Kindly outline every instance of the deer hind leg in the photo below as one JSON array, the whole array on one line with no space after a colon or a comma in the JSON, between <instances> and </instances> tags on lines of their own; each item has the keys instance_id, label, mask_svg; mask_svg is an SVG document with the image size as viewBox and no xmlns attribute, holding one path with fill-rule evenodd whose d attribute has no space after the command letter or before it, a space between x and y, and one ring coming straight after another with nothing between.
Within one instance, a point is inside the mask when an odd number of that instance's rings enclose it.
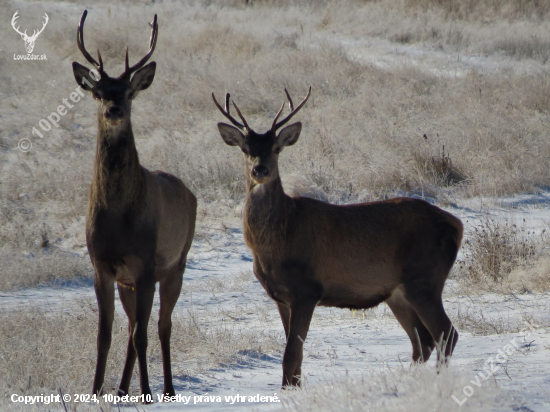
<instances>
[{"instance_id":1,"label":"deer hind leg","mask_svg":"<svg viewBox=\"0 0 550 412\"><path fill-rule=\"evenodd\" d=\"M288 335L290 326L290 307L283 303L277 302L277 305L281 319L284 328L285 334L285 339L288 340Z\"/></svg>"},{"instance_id":2,"label":"deer hind leg","mask_svg":"<svg viewBox=\"0 0 550 412\"><path fill-rule=\"evenodd\" d=\"M107 265L98 264L96 265L96 271L94 279L94 286L98 304L99 318L97 345L97 358L96 369L93 386L92 394L101 394L103 390L104 377L105 373L108 354L111 344L111 339L112 327L114 316L114 284L113 277Z\"/></svg>"},{"instance_id":3,"label":"deer hind leg","mask_svg":"<svg viewBox=\"0 0 550 412\"><path fill-rule=\"evenodd\" d=\"M133 335L135 327L136 317L136 297L135 290L129 287L123 286L119 284L118 286L119 296L129 321L129 336L127 350L127 355L121 381L117 395L122 396L128 394L136 358L136 352L133 341Z\"/></svg>"},{"instance_id":4,"label":"deer hind leg","mask_svg":"<svg viewBox=\"0 0 550 412\"><path fill-rule=\"evenodd\" d=\"M290 320L289 331L287 337L287 343L283 358L283 387L288 386L301 386L301 366L303 358L303 345L307 335L312 317L317 301L294 302L290 308Z\"/></svg>"},{"instance_id":5,"label":"deer hind leg","mask_svg":"<svg viewBox=\"0 0 550 412\"><path fill-rule=\"evenodd\" d=\"M173 310L180 295L182 286L183 270L180 269L171 276L165 277L160 283L159 291L160 293L160 305L158 327L159 338L161 345L163 362L164 380L164 396L175 396L175 392L172 380L170 342L172 326L171 317Z\"/></svg>"},{"instance_id":6,"label":"deer hind leg","mask_svg":"<svg viewBox=\"0 0 550 412\"><path fill-rule=\"evenodd\" d=\"M438 365L446 362L451 355L458 340L458 333L452 324L445 311L443 305L440 289L435 291L420 287L416 287L405 290L405 296L407 300L413 307L423 323L427 328L432 336L436 344L438 355ZM443 358L441 350L444 354Z\"/></svg>"},{"instance_id":7,"label":"deer hind leg","mask_svg":"<svg viewBox=\"0 0 550 412\"><path fill-rule=\"evenodd\" d=\"M400 289L396 289L386 301L388 305L401 325L405 330L411 341L413 348L412 358L414 362L426 362L429 358L435 346L435 342L429 331L423 323L411 304L405 298Z\"/></svg>"}]
</instances>

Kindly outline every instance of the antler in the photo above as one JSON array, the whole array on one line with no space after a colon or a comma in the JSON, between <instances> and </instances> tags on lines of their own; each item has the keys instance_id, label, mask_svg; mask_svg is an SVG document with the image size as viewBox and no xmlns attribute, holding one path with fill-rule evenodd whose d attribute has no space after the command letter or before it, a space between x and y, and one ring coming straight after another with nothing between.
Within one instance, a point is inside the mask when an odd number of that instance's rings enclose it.
<instances>
[{"instance_id":1,"label":"antler","mask_svg":"<svg viewBox=\"0 0 550 412\"><path fill-rule=\"evenodd\" d=\"M26 38L28 38L28 36L26 33L26 29L24 33L20 32L19 29L19 28L21 26L15 27L17 17L18 18L19 18L18 13L19 11L17 10L13 16L11 23L13 28L17 33Z\"/></svg>"},{"instance_id":2,"label":"antler","mask_svg":"<svg viewBox=\"0 0 550 412\"><path fill-rule=\"evenodd\" d=\"M301 109L308 99L310 95L311 91L311 85L307 95L295 110L294 108L292 100L288 92L285 87L285 92L289 101L289 105L291 112L286 118L277 123L277 121L284 107L284 102L283 105L277 114L272 125L271 130L275 131L286 123Z\"/></svg>"},{"instance_id":3,"label":"antler","mask_svg":"<svg viewBox=\"0 0 550 412\"><path fill-rule=\"evenodd\" d=\"M125 71L121 77L126 76L130 76L134 72L143 66L149 59L153 53L156 46L158 35L158 29L157 16L155 13L153 23L148 23L152 30L150 42L150 49L148 53L135 65L130 68L129 66L128 49L126 47L125 67Z\"/></svg>"},{"instance_id":4,"label":"antler","mask_svg":"<svg viewBox=\"0 0 550 412\"><path fill-rule=\"evenodd\" d=\"M289 101L289 104L291 112L286 118L277 123L277 121L284 107L284 102L277 114L273 122L271 130L275 131L289 121L304 105L307 101L311 93L311 87L310 85L308 93L299 105L294 109L293 102L287 90L285 88L285 92ZM242 129L250 130L249 126L238 108L234 102L232 102L239 116L243 122L243 124L239 123L234 117L230 115L229 106L230 93L226 93L225 111L217 101L213 92L212 97L217 108L221 111L223 115L227 118L236 126Z\"/></svg>"},{"instance_id":5,"label":"antler","mask_svg":"<svg viewBox=\"0 0 550 412\"><path fill-rule=\"evenodd\" d=\"M236 126L242 129L250 130L250 129L246 121L242 115L240 111L234 102L232 102L239 116L243 122L243 125L235 119L230 114L229 108L229 104L230 94L228 93L226 94L225 107L225 112L224 110L217 101L213 92L212 97L217 108L221 111L223 115L227 118Z\"/></svg>"},{"instance_id":6,"label":"antler","mask_svg":"<svg viewBox=\"0 0 550 412\"><path fill-rule=\"evenodd\" d=\"M36 39L38 36L45 28L49 20L47 13L45 13L45 20L43 24L43 26L39 31L33 30L33 35L28 39L31 40L36 40Z\"/></svg>"},{"instance_id":7,"label":"antler","mask_svg":"<svg viewBox=\"0 0 550 412\"><path fill-rule=\"evenodd\" d=\"M99 50L97 50L98 54L99 63L89 54L85 48L84 43L83 29L85 20L87 16L87 10L85 10L82 16L78 27L77 36L77 44L80 50L86 59L95 66L96 66L99 72L103 72L103 64Z\"/></svg>"}]
</instances>

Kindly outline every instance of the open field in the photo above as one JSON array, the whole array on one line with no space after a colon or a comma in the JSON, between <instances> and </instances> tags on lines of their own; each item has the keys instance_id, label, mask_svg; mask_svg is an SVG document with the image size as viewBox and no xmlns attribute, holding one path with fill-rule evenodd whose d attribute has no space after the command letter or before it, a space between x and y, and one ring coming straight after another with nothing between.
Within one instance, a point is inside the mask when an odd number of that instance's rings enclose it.
<instances>
[{"instance_id":1,"label":"open field","mask_svg":"<svg viewBox=\"0 0 550 412\"><path fill-rule=\"evenodd\" d=\"M341 410L343 405L363 410L424 411L427 404L442 410L547 410L550 406L549 354L550 226L550 1L509 0L349 1L282 0L228 1L57 1L11 0L0 5L3 34L0 47L0 375L0 409L30 409L9 401L10 394L85 393L92 388L98 311L91 281L93 274L84 236L85 212L95 153L96 105L88 94L47 132L38 126L77 88L70 63L85 61L76 45L76 27L84 9L88 9L85 38L88 50L99 48L111 77L123 71L124 48L128 45L131 64L146 53L149 30L146 22L159 15L159 40L153 59L158 63L155 81L134 101L132 122L141 164L152 170L160 169L180 177L199 199L197 229L181 296L174 314L173 367L177 392L188 395L277 394L283 403L253 405L256 409ZM313 95L296 118L304 124L300 141L281 155L280 168L287 194L306 195L340 204L377 200L401 195L425 198L463 219L466 229L463 247L444 293L446 310L461 334L450 368L437 372L432 359L427 366L410 367L411 343L385 304L363 313L324 308L315 314L304 357L305 390L279 393L284 335L276 309L252 274L251 256L243 241L240 220L245 188L241 154L223 143L215 124L225 120L211 101L213 91L220 101L228 91L254 129L268 129L288 90L297 102L311 85ZM526 323L537 325L529 341L526 337L514 355L460 407L450 396L464 397L463 390L483 367L483 363L524 329ZM108 385L114 389L122 373L128 326L119 302L107 375ZM12 56L25 53L24 43L8 23L17 9L22 30L38 28L45 11L50 20L32 52L48 56L46 61L20 61ZM162 391L161 357L154 316L151 321L149 358L153 393ZM23 137L33 142L28 153L17 148ZM71 403L67 407L94 410L96 406ZM223 403L209 410L245 407ZM62 407L41 405L39 411ZM157 403L149 408L171 409ZM44 137L30 133L36 127ZM136 378L131 390L139 392Z\"/></svg>"}]
</instances>

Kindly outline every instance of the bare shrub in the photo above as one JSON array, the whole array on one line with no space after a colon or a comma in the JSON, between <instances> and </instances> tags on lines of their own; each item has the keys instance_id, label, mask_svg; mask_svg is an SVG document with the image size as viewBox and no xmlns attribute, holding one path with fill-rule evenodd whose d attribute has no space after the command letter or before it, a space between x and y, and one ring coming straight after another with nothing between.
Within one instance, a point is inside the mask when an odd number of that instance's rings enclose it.
<instances>
[{"instance_id":1,"label":"bare shrub","mask_svg":"<svg viewBox=\"0 0 550 412\"><path fill-rule=\"evenodd\" d=\"M477 283L489 281L497 283L501 283L515 268L526 263L528 259L531 259L537 255L539 242L535 239L534 233L526 232L515 224L507 222L501 222L488 218L483 220L479 226L473 227L467 235L466 241L464 242L466 258L458 262L468 280Z\"/></svg>"},{"instance_id":2,"label":"bare shrub","mask_svg":"<svg viewBox=\"0 0 550 412\"><path fill-rule=\"evenodd\" d=\"M449 154L445 152L445 146L442 144L441 152L437 154L433 154L434 150L430 147L424 147L413 151L412 156L414 167L417 170L421 177L427 180L432 184L436 186L445 187L451 186L465 181L467 176L457 167L453 163Z\"/></svg>"}]
</instances>

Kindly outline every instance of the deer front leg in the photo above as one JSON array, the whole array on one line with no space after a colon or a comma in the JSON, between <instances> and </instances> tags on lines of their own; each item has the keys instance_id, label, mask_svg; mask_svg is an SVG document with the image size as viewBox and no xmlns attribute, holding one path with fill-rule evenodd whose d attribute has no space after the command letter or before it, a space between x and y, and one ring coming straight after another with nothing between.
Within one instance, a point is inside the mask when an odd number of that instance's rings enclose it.
<instances>
[{"instance_id":1,"label":"deer front leg","mask_svg":"<svg viewBox=\"0 0 550 412\"><path fill-rule=\"evenodd\" d=\"M103 386L108 354L111 344L111 339L112 327L114 316L114 282L108 271L108 267L100 264L96 264L96 271L94 279L94 284L98 305L99 319L97 343L97 361L92 393L101 395L103 392Z\"/></svg>"},{"instance_id":2,"label":"deer front leg","mask_svg":"<svg viewBox=\"0 0 550 412\"><path fill-rule=\"evenodd\" d=\"M158 327L159 338L161 343L164 377L164 388L163 395L170 397L175 396L175 391L173 386L171 365L170 341L172 328L171 315L181 292L183 273L179 268L173 276L168 276L161 281L159 289L160 295L160 305Z\"/></svg>"},{"instance_id":3,"label":"deer front leg","mask_svg":"<svg viewBox=\"0 0 550 412\"><path fill-rule=\"evenodd\" d=\"M141 392L146 398L152 394L149 385L147 363L147 348L148 344L147 333L148 324L152 308L156 281L154 269L154 259L144 261L134 256L125 256L124 260L130 274L135 281L135 324L132 338L139 365L140 377L140 386Z\"/></svg>"},{"instance_id":4,"label":"deer front leg","mask_svg":"<svg viewBox=\"0 0 550 412\"><path fill-rule=\"evenodd\" d=\"M146 396L152 394L149 386L147 362L147 349L148 343L147 332L148 324L153 302L155 287L154 280L144 279L136 283L136 324L134 329L133 340L134 345L137 355L140 374L140 384L141 394Z\"/></svg>"},{"instance_id":5,"label":"deer front leg","mask_svg":"<svg viewBox=\"0 0 550 412\"><path fill-rule=\"evenodd\" d=\"M133 337L136 319L136 296L135 292L132 288L121 285L118 285L119 296L129 321L129 334L127 350L127 355L121 381L118 392L118 396L122 396L128 394L128 393L136 358L136 353L133 341Z\"/></svg>"},{"instance_id":6,"label":"deer front leg","mask_svg":"<svg viewBox=\"0 0 550 412\"><path fill-rule=\"evenodd\" d=\"M290 325L287 337L287 343L283 359L283 379L282 386L301 386L301 367L303 356L303 345L307 335L312 317L317 301L303 301L291 304L290 311Z\"/></svg>"}]
</instances>

